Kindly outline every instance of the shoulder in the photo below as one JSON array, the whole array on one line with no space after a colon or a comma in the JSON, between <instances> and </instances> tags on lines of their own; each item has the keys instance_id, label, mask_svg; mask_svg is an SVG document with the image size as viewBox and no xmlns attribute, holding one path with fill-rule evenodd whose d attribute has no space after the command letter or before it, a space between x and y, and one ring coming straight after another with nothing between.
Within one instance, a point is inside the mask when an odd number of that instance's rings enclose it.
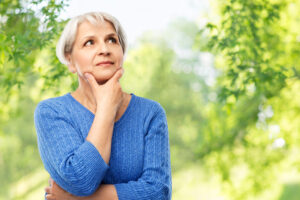
<instances>
[{"instance_id":1,"label":"shoulder","mask_svg":"<svg viewBox=\"0 0 300 200\"><path fill-rule=\"evenodd\" d=\"M161 104L156 101L142 97L137 96L133 96L136 98L136 107L141 109L145 112L149 114L156 115L161 113L165 114L165 111Z\"/></svg>"},{"instance_id":2,"label":"shoulder","mask_svg":"<svg viewBox=\"0 0 300 200\"><path fill-rule=\"evenodd\" d=\"M35 109L35 115L39 115L43 113L48 113L52 112L57 113L63 113L67 111L66 106L70 103L68 98L66 93L65 95L57 97L50 98L43 100L37 104L36 108Z\"/></svg>"},{"instance_id":3,"label":"shoulder","mask_svg":"<svg viewBox=\"0 0 300 200\"><path fill-rule=\"evenodd\" d=\"M135 104L135 111L143 121L144 132L147 133L150 128L153 127L158 126L162 126L166 127L167 126L167 122L166 113L164 109L161 104L153 100L142 97L134 96L135 99L136 97Z\"/></svg>"}]
</instances>

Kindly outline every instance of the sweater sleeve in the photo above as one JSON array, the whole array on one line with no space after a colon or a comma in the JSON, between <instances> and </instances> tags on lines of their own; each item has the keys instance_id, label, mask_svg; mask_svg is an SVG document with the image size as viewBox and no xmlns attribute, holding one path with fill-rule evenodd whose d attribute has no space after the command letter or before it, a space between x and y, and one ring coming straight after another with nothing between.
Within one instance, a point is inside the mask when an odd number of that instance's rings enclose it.
<instances>
[{"instance_id":1,"label":"sweater sleeve","mask_svg":"<svg viewBox=\"0 0 300 200\"><path fill-rule=\"evenodd\" d=\"M39 151L41 158L46 169L57 184L67 191L77 196L87 196L93 194L99 186L108 168L108 167L97 150L90 142L86 141L67 118L63 116L63 111L58 112L46 104L40 104L36 107L34 118L37 135Z\"/></svg>"},{"instance_id":2,"label":"sweater sleeve","mask_svg":"<svg viewBox=\"0 0 300 200\"><path fill-rule=\"evenodd\" d=\"M170 152L169 143L167 122L164 110L160 106L158 110L152 119L149 126L148 130L144 138L145 143L144 156L144 163L143 172L140 178L136 181L130 181L126 183L115 184L115 186L119 200L133 199L140 200L152 200L171 199L172 187L171 173L170 158Z\"/></svg>"}]
</instances>

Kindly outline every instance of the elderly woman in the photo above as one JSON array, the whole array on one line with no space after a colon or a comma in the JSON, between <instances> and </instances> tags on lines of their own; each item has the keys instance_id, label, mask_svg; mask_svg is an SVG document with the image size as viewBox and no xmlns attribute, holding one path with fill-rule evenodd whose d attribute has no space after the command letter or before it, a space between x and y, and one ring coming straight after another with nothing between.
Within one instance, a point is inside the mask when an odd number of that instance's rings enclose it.
<instances>
[{"instance_id":1,"label":"elderly woman","mask_svg":"<svg viewBox=\"0 0 300 200\"><path fill-rule=\"evenodd\" d=\"M60 61L68 66L69 71L77 74L79 85L75 91L61 96L44 100L39 103L35 111L35 123L40 154L43 163L53 180L51 186L46 189L46 198L59 200L76 199L171 199L171 175L168 130L165 112L161 106L154 101L123 92L119 80L123 74L123 61L126 48L126 39L122 27L114 17L105 13L95 12L78 16L71 19L66 26L58 42L56 52Z\"/></svg>"}]
</instances>

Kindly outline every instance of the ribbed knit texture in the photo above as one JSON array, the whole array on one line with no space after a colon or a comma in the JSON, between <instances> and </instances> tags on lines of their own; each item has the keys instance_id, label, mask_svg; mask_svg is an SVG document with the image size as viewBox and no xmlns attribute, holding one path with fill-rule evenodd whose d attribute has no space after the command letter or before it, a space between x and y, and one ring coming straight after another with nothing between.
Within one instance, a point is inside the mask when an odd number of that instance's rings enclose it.
<instances>
[{"instance_id":1,"label":"ribbed knit texture","mask_svg":"<svg viewBox=\"0 0 300 200\"><path fill-rule=\"evenodd\" d=\"M111 157L108 165L105 163L97 149L89 142L85 140L88 134L94 119L94 114L77 101L69 93L63 96L49 99L40 102L36 108L34 117L40 155L46 169L57 184L67 191L77 196L85 196L93 194L101 184L114 184L116 188L119 200L130 200L171 199L172 188L168 131L166 116L164 110L157 102L133 95L128 107L122 117L114 125L111 149Z\"/></svg>"}]
</instances>

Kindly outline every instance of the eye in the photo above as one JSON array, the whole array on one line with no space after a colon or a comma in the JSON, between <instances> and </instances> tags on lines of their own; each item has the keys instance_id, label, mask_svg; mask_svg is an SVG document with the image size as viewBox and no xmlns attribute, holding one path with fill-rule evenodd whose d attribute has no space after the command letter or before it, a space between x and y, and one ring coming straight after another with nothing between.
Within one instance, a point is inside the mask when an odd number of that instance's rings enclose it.
<instances>
[{"instance_id":1,"label":"eye","mask_svg":"<svg viewBox=\"0 0 300 200\"><path fill-rule=\"evenodd\" d=\"M94 40L90 40L92 39L89 40L84 43L84 46L90 46L94 44Z\"/></svg>"},{"instance_id":2,"label":"eye","mask_svg":"<svg viewBox=\"0 0 300 200\"><path fill-rule=\"evenodd\" d=\"M117 43L117 39L116 39L113 37L109 37L108 40L109 43Z\"/></svg>"}]
</instances>

